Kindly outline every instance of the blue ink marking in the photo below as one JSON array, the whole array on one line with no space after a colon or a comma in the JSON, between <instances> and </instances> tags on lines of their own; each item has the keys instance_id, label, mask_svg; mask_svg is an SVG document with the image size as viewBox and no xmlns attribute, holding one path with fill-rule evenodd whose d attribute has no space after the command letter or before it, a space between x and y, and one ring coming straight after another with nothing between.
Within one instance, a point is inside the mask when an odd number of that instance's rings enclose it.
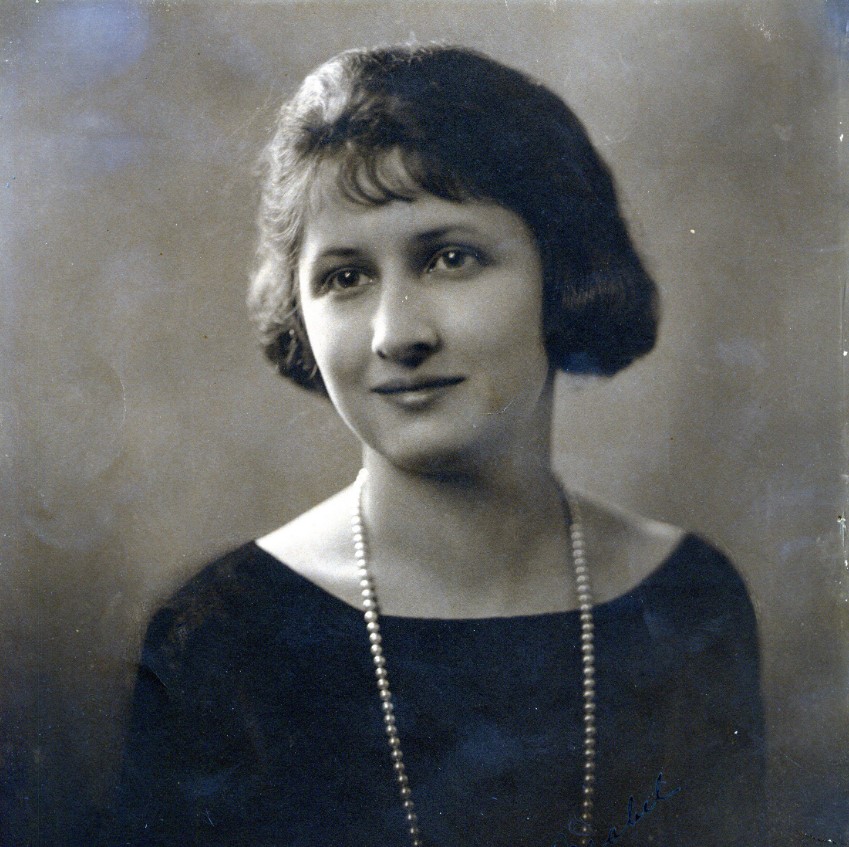
<instances>
[{"instance_id":1,"label":"blue ink marking","mask_svg":"<svg viewBox=\"0 0 849 847\"><path fill-rule=\"evenodd\" d=\"M654 810L659 802L667 800L682 790L680 786L664 794L662 790L665 780L661 771L656 779L654 789L654 796L643 803L641 812L635 809L635 801L633 796L629 797L627 805L627 821L618 828L614 826L610 827L604 842L599 842L598 847L609 847L625 834L626 829L636 826L639 821ZM569 821L567 828L568 835L581 837L584 833L581 822L574 818ZM561 834L556 838L550 847L564 847L565 843L560 840L565 836ZM585 847L596 847L596 842L594 838L590 838ZM573 843L567 847L577 847Z\"/></svg>"},{"instance_id":2,"label":"blue ink marking","mask_svg":"<svg viewBox=\"0 0 849 847\"><path fill-rule=\"evenodd\" d=\"M809 834L804 832L800 832L800 835L807 839L823 844L833 845L833 847L847 847L845 842L836 841L831 838L824 838Z\"/></svg>"}]
</instances>

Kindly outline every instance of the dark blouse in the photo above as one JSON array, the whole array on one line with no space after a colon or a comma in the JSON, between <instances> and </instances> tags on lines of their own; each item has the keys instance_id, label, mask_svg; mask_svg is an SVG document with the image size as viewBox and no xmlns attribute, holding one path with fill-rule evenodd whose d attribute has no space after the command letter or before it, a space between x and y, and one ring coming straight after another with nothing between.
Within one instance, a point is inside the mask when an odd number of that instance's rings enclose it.
<instances>
[{"instance_id":1,"label":"dark blouse","mask_svg":"<svg viewBox=\"0 0 849 847\"><path fill-rule=\"evenodd\" d=\"M408 843L387 745L362 613L337 599L250 543L208 565L153 616L143 648L121 780L114 807L109 845L299 847L401 847ZM595 844L723 847L757 844L764 752L756 622L743 582L722 554L689 535L654 573L625 595L595 607L598 755ZM406 766L426 847L568 847L578 841L569 831L580 800L582 760L581 673L577 611L504 618L434 620L385 616L380 623Z\"/></svg>"}]
</instances>

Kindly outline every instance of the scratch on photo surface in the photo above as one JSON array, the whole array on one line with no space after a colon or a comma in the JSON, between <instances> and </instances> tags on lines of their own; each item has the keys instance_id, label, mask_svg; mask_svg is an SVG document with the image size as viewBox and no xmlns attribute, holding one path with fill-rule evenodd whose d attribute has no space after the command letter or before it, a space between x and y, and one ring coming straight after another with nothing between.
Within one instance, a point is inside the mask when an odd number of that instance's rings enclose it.
<instances>
[{"instance_id":1,"label":"scratch on photo surface","mask_svg":"<svg viewBox=\"0 0 849 847\"><path fill-rule=\"evenodd\" d=\"M841 546L844 567L849 571L849 547L847 543L846 518L849 507L849 428L844 426L843 438L844 470L842 477L843 485L842 498L843 504L841 514L837 517L840 528ZM843 375L842 384L843 392L842 401L845 413L849 400L849 393L847 393L847 369L849 369L849 340L846 336L847 291L849 291L849 283L843 282L839 319L839 332L841 348L842 371Z\"/></svg>"}]
</instances>

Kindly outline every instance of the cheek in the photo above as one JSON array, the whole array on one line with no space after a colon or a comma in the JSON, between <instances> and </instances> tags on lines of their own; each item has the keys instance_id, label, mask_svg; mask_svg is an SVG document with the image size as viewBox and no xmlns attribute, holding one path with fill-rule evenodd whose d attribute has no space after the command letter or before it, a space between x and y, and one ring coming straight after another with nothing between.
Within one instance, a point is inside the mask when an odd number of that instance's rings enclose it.
<instances>
[{"instance_id":1,"label":"cheek","mask_svg":"<svg viewBox=\"0 0 849 847\"><path fill-rule=\"evenodd\" d=\"M481 315L481 326L486 328L476 337L477 371L481 382L484 404L490 415L509 411L511 416L520 416L534 408L550 377L550 366L542 332L536 312L520 310L508 315L503 314Z\"/></svg>"},{"instance_id":2,"label":"cheek","mask_svg":"<svg viewBox=\"0 0 849 847\"><path fill-rule=\"evenodd\" d=\"M488 340L484 353L506 370L524 370L531 381L538 370L548 370L548 359L543 328L542 301L536 290L536 279L519 284L531 289L526 297L515 299L515 291L506 290L502 300L491 301L476 317L476 325ZM504 303L511 304L512 308L504 309Z\"/></svg>"},{"instance_id":3,"label":"cheek","mask_svg":"<svg viewBox=\"0 0 849 847\"><path fill-rule=\"evenodd\" d=\"M312 353L327 388L333 394L336 386L343 387L345 380L357 370L359 359L357 352L358 339L349 324L336 319L318 304L313 303L302 308L303 320Z\"/></svg>"}]
</instances>

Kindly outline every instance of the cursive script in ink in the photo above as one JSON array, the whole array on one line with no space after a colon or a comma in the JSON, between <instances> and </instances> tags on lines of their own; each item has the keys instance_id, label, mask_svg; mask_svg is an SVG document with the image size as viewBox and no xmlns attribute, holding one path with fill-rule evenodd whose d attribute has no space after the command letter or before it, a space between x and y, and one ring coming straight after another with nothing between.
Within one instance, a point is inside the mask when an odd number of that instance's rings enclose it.
<instances>
[{"instance_id":1,"label":"cursive script in ink","mask_svg":"<svg viewBox=\"0 0 849 847\"><path fill-rule=\"evenodd\" d=\"M664 777L661 771L656 779L654 789L654 796L644 801L641 808L637 808L633 795L629 797L627 805L627 821L619 827L611 826L604 841L597 843L594 838L590 838L585 847L609 847L622 837L629 828L635 827L642 818L654 811L659 802L667 800L681 791L681 786L663 794ZM584 834L581 822L573 818L569 823L567 829L570 836L580 836ZM552 847L560 847L564 844L561 840L564 836L559 836L552 845ZM576 847L571 842L567 847Z\"/></svg>"}]
</instances>

